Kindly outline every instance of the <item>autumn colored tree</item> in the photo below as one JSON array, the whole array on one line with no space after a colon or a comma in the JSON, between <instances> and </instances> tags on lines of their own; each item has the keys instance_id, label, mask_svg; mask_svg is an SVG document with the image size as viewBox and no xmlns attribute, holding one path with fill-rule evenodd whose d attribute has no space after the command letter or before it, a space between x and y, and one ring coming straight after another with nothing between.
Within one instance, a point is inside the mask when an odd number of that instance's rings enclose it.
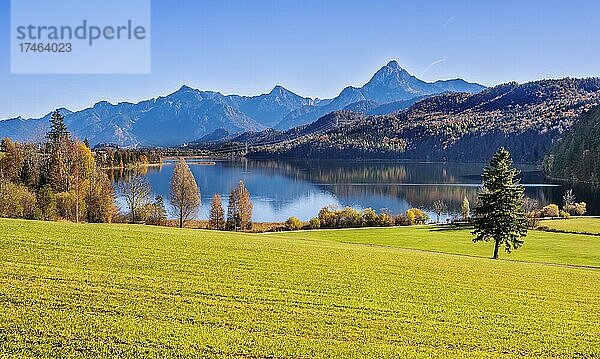
<instances>
[{"instance_id":1,"label":"autumn colored tree","mask_svg":"<svg viewBox=\"0 0 600 359\"><path fill-rule=\"evenodd\" d=\"M21 178L24 159L19 144L7 138L3 138L1 144L4 151L3 155L0 159L0 179L18 184Z\"/></svg>"},{"instance_id":2,"label":"autumn colored tree","mask_svg":"<svg viewBox=\"0 0 600 359\"><path fill-rule=\"evenodd\" d=\"M75 206L75 221L79 223L81 212L85 213L85 197L91 185L91 178L95 168L95 163L94 158L89 148L84 143L76 141L72 145L71 155L70 182L74 196Z\"/></svg>"},{"instance_id":3,"label":"autumn colored tree","mask_svg":"<svg viewBox=\"0 0 600 359\"><path fill-rule=\"evenodd\" d=\"M425 213L421 210L417 208L409 208L405 213L406 218L407 216L408 223L409 225L424 224L429 220L429 218L426 213Z\"/></svg>"},{"instance_id":4,"label":"autumn colored tree","mask_svg":"<svg viewBox=\"0 0 600 359\"><path fill-rule=\"evenodd\" d=\"M575 205L575 214L581 216L585 214L587 210L587 204L584 202L580 202Z\"/></svg>"},{"instance_id":5,"label":"autumn colored tree","mask_svg":"<svg viewBox=\"0 0 600 359\"><path fill-rule=\"evenodd\" d=\"M290 217L286 220L285 225L286 229L290 230L291 231L298 230L302 229L303 224L302 223L297 217L291 216L293 217Z\"/></svg>"},{"instance_id":6,"label":"autumn colored tree","mask_svg":"<svg viewBox=\"0 0 600 359\"><path fill-rule=\"evenodd\" d=\"M85 199L87 214L87 221L94 223L98 223L102 222L106 223L110 223L118 210L115 204L115 195L114 188L105 171L96 168L92 171L90 184Z\"/></svg>"},{"instance_id":7,"label":"autumn colored tree","mask_svg":"<svg viewBox=\"0 0 600 359\"><path fill-rule=\"evenodd\" d=\"M243 181L240 181L238 185L231 191L229 199L226 228L230 230L238 231L249 230L252 228L252 215L253 205L250 198L250 193L245 187Z\"/></svg>"},{"instance_id":8,"label":"autumn colored tree","mask_svg":"<svg viewBox=\"0 0 600 359\"><path fill-rule=\"evenodd\" d=\"M560 213L560 210L557 204L550 204L548 205L543 207L540 212L541 216L546 217L558 217Z\"/></svg>"},{"instance_id":9,"label":"autumn colored tree","mask_svg":"<svg viewBox=\"0 0 600 359\"><path fill-rule=\"evenodd\" d=\"M12 187L7 185L2 188L2 211L16 218L31 218L47 220L62 218L74 221L110 222L117 210L115 204L114 189L105 172L99 169L89 146L82 142L72 140L64 122L64 117L56 110L51 117L49 130L46 135L48 141L44 144L26 143L21 144L5 138L0 144L2 151L0 155L0 183L17 185Z\"/></svg>"},{"instance_id":10,"label":"autumn colored tree","mask_svg":"<svg viewBox=\"0 0 600 359\"><path fill-rule=\"evenodd\" d=\"M395 224L395 220L391 214L386 212L383 212L379 214L378 219L378 225L383 227L387 227L392 226Z\"/></svg>"},{"instance_id":11,"label":"autumn colored tree","mask_svg":"<svg viewBox=\"0 0 600 359\"><path fill-rule=\"evenodd\" d=\"M13 218L36 219L37 215L36 196L26 187L20 184L14 183L7 181L0 181L0 217Z\"/></svg>"},{"instance_id":12,"label":"autumn colored tree","mask_svg":"<svg viewBox=\"0 0 600 359\"><path fill-rule=\"evenodd\" d=\"M335 211L333 208L325 207L319 211L318 216L320 227L325 228L333 228L336 224L336 216Z\"/></svg>"},{"instance_id":13,"label":"autumn colored tree","mask_svg":"<svg viewBox=\"0 0 600 359\"><path fill-rule=\"evenodd\" d=\"M183 158L179 158L175 166L171 181L171 185L169 197L172 206L175 208L179 222L179 227L183 228L186 222L197 213L200 203L200 195L198 186L192 173L188 165Z\"/></svg>"},{"instance_id":14,"label":"autumn colored tree","mask_svg":"<svg viewBox=\"0 0 600 359\"><path fill-rule=\"evenodd\" d=\"M369 208L365 208L362 213L363 221L364 225L369 226L377 226L379 223L378 219L379 219L377 214L373 209Z\"/></svg>"},{"instance_id":15,"label":"autumn colored tree","mask_svg":"<svg viewBox=\"0 0 600 359\"><path fill-rule=\"evenodd\" d=\"M319 218L315 217L313 218L311 218L309 222L309 228L312 229L317 229L321 228L321 224Z\"/></svg>"},{"instance_id":16,"label":"autumn colored tree","mask_svg":"<svg viewBox=\"0 0 600 359\"><path fill-rule=\"evenodd\" d=\"M211 201L211 207L209 217L209 229L215 229L220 230L225 228L225 224L224 211L221 198L219 194L215 194Z\"/></svg>"},{"instance_id":17,"label":"autumn colored tree","mask_svg":"<svg viewBox=\"0 0 600 359\"><path fill-rule=\"evenodd\" d=\"M135 223L139 219L138 214L147 203L149 203L150 197L152 190L150 185L146 178L135 171L129 176L119 182L119 189L125 200L129 209L131 218L131 222Z\"/></svg>"}]
</instances>

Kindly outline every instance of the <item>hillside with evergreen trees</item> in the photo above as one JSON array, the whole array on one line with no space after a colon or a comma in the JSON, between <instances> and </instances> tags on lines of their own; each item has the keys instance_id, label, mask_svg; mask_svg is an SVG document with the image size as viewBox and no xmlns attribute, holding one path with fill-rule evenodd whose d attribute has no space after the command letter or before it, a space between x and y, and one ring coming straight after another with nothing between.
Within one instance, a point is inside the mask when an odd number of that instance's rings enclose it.
<instances>
[{"instance_id":1,"label":"hillside with evergreen trees","mask_svg":"<svg viewBox=\"0 0 600 359\"><path fill-rule=\"evenodd\" d=\"M557 178L586 182L598 182L600 178L600 106L599 106L582 115L580 120L555 146L545 160L545 169L550 176Z\"/></svg>"}]
</instances>

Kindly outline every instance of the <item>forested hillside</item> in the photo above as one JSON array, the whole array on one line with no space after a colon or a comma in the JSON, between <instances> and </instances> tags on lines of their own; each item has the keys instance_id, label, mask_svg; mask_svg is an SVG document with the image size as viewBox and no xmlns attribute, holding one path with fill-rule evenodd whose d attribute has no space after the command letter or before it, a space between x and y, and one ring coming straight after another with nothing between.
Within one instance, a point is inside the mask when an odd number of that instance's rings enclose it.
<instances>
[{"instance_id":1,"label":"forested hillside","mask_svg":"<svg viewBox=\"0 0 600 359\"><path fill-rule=\"evenodd\" d=\"M545 168L548 174L553 177L577 181L596 182L600 179L600 107L596 107L583 115L578 123L564 137L552 150L545 161Z\"/></svg>"},{"instance_id":2,"label":"forested hillside","mask_svg":"<svg viewBox=\"0 0 600 359\"><path fill-rule=\"evenodd\" d=\"M391 115L369 116L347 111L339 111L325 116L312 124L283 132L264 132L242 136L232 140L227 146L249 142L249 157L339 158L396 158L401 159L474 162L487 161L498 146L506 146L517 162L540 163L556 141L573 126L579 116L600 103L600 78L568 79L558 80L543 80L523 84L509 83L490 88L476 94L460 93L449 93L430 97L418 102L406 110Z\"/></svg>"}]
</instances>

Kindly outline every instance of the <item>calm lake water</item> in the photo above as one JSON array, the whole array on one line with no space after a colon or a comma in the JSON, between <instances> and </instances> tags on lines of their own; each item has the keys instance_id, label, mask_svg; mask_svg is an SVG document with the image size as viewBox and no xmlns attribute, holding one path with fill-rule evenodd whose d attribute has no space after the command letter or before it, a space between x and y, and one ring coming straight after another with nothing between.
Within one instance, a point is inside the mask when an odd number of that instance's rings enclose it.
<instances>
[{"instance_id":1,"label":"calm lake water","mask_svg":"<svg viewBox=\"0 0 600 359\"><path fill-rule=\"evenodd\" d=\"M385 161L266 161L244 160L220 161L187 159L201 192L202 204L198 218L208 219L211 197L216 193L221 194L226 210L228 193L242 179L250 192L254 206L253 220L260 222L284 221L291 216L296 216L304 221L316 216L321 208L326 206L382 209L398 214L411 207L418 207L426 210L433 217L431 209L433 202L440 199L446 202L450 213L459 213L463 198L467 195L473 207L481 180L482 164L430 163L413 163ZM522 182L526 187L526 195L538 200L542 205L552 203L562 204L562 196L567 188L573 188L578 200L588 202L588 214L600 215L600 188L582 184L573 185L546 180L537 166L518 166L522 171ZM167 210L171 210L168 201L169 184L173 169L174 161L165 161L161 167L148 167L146 175L153 188L155 195L163 195L167 204ZM124 173L114 172L115 183ZM119 198L120 207L125 208L123 201Z\"/></svg>"}]
</instances>

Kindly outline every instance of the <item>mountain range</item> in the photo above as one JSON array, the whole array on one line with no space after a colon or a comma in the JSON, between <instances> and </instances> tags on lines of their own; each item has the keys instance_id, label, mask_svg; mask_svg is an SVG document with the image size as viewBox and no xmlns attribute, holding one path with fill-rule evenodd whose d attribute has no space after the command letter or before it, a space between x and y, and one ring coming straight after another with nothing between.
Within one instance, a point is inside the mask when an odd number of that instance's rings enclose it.
<instances>
[{"instance_id":1,"label":"mountain range","mask_svg":"<svg viewBox=\"0 0 600 359\"><path fill-rule=\"evenodd\" d=\"M337 97L326 102L306 105L288 114L274 127L283 130L310 123L322 116L333 111L344 109L353 110L352 106L366 101L370 103L368 113L382 113L378 108L394 103L399 106L392 106L392 111L405 109L424 96L448 92L459 92L476 93L482 91L485 87L475 83L469 83L461 79L454 79L429 83L421 80L410 74L395 61L391 61L386 65L376 72L369 82L360 88L348 86Z\"/></svg>"},{"instance_id":2,"label":"mountain range","mask_svg":"<svg viewBox=\"0 0 600 359\"><path fill-rule=\"evenodd\" d=\"M429 83L412 76L395 61L391 61L376 72L368 83L361 87L347 87L335 98L323 100L300 96L277 84L270 93L254 96L224 95L218 92L197 90L184 85L177 91L169 95L135 103L124 102L116 104L102 101L89 108L74 112L64 108L60 110L70 131L79 139L87 138L91 145L110 143L125 147L156 146L175 146L207 138L218 140L217 134L231 134L261 131L270 128L284 130L308 124L331 112L345 109L366 114L387 114L405 109L428 96L449 92L477 93L483 90L484 86L459 79L446 80ZM49 114L41 118L25 119L19 117L0 121L0 137L9 137L21 141L42 141L49 125Z\"/></svg>"}]
</instances>

